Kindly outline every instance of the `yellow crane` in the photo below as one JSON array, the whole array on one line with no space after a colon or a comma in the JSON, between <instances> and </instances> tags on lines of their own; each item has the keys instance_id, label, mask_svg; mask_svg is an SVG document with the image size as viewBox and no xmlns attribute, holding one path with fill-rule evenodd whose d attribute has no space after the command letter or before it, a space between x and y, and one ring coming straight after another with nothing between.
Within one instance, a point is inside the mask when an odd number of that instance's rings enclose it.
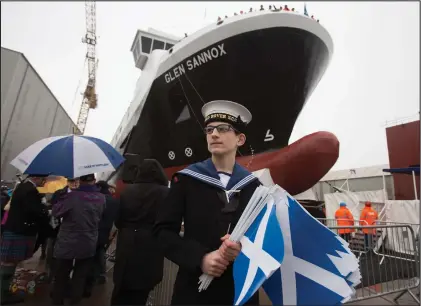
<instances>
[{"instance_id":1,"label":"yellow crane","mask_svg":"<svg viewBox=\"0 0 421 306\"><path fill-rule=\"evenodd\" d=\"M83 93L83 98L77 121L77 125L78 131L75 131L75 134L84 134L90 108L94 110L97 106L98 98L96 92L96 71L98 62L96 58L96 45L97 41L96 30L96 1L85 1L86 29L85 37L82 38L82 42L87 44L87 48L86 59L88 63L88 81L85 89Z\"/></svg>"}]
</instances>

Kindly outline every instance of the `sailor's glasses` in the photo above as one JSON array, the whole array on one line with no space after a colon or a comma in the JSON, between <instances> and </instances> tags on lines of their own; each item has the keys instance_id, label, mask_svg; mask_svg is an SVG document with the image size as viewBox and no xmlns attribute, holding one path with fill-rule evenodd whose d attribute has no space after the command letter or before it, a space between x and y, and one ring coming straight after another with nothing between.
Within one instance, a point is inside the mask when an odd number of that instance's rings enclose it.
<instances>
[{"instance_id":1,"label":"sailor's glasses","mask_svg":"<svg viewBox=\"0 0 421 306\"><path fill-rule=\"evenodd\" d=\"M231 130L234 131L236 130L230 125L228 124L219 124L221 125L213 126L208 126L204 128L205 135L206 134L212 134L215 128L218 132L219 133L225 133L231 131Z\"/></svg>"}]
</instances>

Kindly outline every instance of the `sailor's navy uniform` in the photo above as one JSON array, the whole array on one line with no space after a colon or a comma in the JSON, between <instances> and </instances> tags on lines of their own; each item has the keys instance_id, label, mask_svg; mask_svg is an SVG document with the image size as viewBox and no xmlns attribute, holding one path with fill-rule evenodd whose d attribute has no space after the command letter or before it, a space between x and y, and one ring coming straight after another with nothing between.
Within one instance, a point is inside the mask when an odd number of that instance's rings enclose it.
<instances>
[{"instance_id":1,"label":"sailor's navy uniform","mask_svg":"<svg viewBox=\"0 0 421 306\"><path fill-rule=\"evenodd\" d=\"M222 276L213 280L207 290L198 293L199 278L202 273L201 267L202 259L206 254L219 248L221 244L220 238L227 234L228 228L231 233L254 192L260 184L259 180L239 164L235 164L232 174L226 186L223 183L227 174L223 173L218 173L211 159L194 164L175 174L172 180L170 192L159 211L154 229L155 234L164 250L165 257L180 266L173 290L172 305L185 305L189 304L208 305L232 305L234 301L234 292L233 267L231 263ZM257 292L247 303L247 305L258 305L258 299ZM179 236L182 221L184 221L184 237Z\"/></svg>"},{"instance_id":2,"label":"sailor's navy uniform","mask_svg":"<svg viewBox=\"0 0 421 306\"><path fill-rule=\"evenodd\" d=\"M232 232L242 213L256 189L260 184L257 178L244 168L236 163L231 174L225 173L218 173L211 159L194 164L176 173L173 177L169 194L159 210L154 232L164 251L164 256L180 266L173 290L172 305L232 305L234 301L234 292L233 267L232 262L220 277L214 279L206 290L199 292L199 278L202 274L201 266L202 260L206 254L218 249L222 243L220 238ZM243 132L246 126L251 120L252 116L249 110L242 105L234 102L222 100L207 102L202 108L205 125L214 122L219 122L230 125L236 133ZM247 305L258 305L258 293L248 300ZM179 236L181 225L184 220L184 237Z\"/></svg>"}]
</instances>

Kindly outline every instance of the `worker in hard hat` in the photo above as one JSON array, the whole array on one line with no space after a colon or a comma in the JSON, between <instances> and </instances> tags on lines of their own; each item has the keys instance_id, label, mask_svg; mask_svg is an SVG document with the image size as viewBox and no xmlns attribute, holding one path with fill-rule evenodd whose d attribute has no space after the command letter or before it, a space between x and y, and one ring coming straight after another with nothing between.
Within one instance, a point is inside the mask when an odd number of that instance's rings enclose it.
<instances>
[{"instance_id":1,"label":"worker in hard hat","mask_svg":"<svg viewBox=\"0 0 421 306\"><path fill-rule=\"evenodd\" d=\"M360 225L363 226L371 226L376 225L376 221L378 220L378 213L372 208L371 203L372 202L367 201L366 203L365 201L365 206L361 213L360 218ZM362 230L364 234L364 239L365 249L367 250L372 248L373 240L373 236L376 232L375 228L363 228Z\"/></svg>"},{"instance_id":2,"label":"worker in hard hat","mask_svg":"<svg viewBox=\"0 0 421 306\"><path fill-rule=\"evenodd\" d=\"M346 203L341 201L339 209L335 212L335 218L337 222L337 226L345 226L350 227L354 226L354 218L351 212L347 207ZM338 233L345 241L349 242L351 238L351 234L354 230L351 228L345 228L343 229L338 229Z\"/></svg>"}]
</instances>

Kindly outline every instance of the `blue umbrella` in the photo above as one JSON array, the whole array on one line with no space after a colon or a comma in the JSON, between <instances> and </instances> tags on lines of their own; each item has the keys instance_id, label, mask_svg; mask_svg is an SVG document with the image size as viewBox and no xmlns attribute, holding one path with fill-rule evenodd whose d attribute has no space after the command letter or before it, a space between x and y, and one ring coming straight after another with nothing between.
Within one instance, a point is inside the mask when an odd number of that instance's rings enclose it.
<instances>
[{"instance_id":1,"label":"blue umbrella","mask_svg":"<svg viewBox=\"0 0 421 306\"><path fill-rule=\"evenodd\" d=\"M68 135L70 136L56 136L43 139L33 144L18 155L11 163L14 166L24 174L45 174L62 176L72 178L83 176L88 174L115 170L123 163L124 159L122 155L109 144L97 138L85 136Z\"/></svg>"}]
</instances>

